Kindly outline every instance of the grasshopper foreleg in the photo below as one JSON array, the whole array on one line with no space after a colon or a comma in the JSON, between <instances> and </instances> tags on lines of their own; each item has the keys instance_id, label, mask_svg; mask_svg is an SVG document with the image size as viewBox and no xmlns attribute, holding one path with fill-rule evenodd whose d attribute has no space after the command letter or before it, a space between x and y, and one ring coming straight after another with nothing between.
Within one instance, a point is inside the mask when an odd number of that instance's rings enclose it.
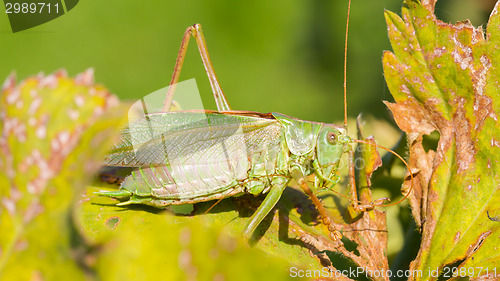
<instances>
[{"instance_id":1,"label":"grasshopper foreleg","mask_svg":"<svg viewBox=\"0 0 500 281\"><path fill-rule=\"evenodd\" d=\"M386 200L391 201L387 198L381 198L376 200L369 203L364 203L358 200L355 178L354 177L354 167L353 163L350 163L350 181L349 185L351 190L351 197L346 196L333 190L333 192L350 200L352 206L355 211L359 212L363 212L368 211L373 209L377 206L381 206ZM337 184L340 179L338 176L333 180L327 177L323 174L322 170L316 160L315 162L314 160L313 165L316 178L324 182L327 182L334 185L330 189L336 184Z\"/></svg>"}]
</instances>

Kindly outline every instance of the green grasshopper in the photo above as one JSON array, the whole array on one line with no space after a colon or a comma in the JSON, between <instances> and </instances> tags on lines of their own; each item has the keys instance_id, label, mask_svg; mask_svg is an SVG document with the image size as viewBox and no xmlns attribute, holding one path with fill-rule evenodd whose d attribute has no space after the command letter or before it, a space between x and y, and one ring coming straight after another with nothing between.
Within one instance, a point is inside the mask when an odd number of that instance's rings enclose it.
<instances>
[{"instance_id":1,"label":"green grasshopper","mask_svg":"<svg viewBox=\"0 0 500 281\"><path fill-rule=\"evenodd\" d=\"M105 160L105 165L136 167L135 171L126 178L118 191L99 194L123 200L116 205L141 204L162 208L172 205L188 204L219 199L248 193L256 195L263 193L267 195L246 226L244 235L249 238L256 228L277 203L288 184L293 178L312 200L319 212L323 223L329 227L331 240L340 240L341 234L333 226L324 207L316 196L319 191L333 188L340 178L337 174L341 157L346 151L353 158L352 142L364 142L352 139L347 135L346 120L343 126L299 120L279 113L263 113L231 110L218 81L209 56L201 26L196 23L185 31L162 113L149 114L133 122L123 131L121 139ZM195 39L213 91L218 111L203 110L187 111L170 111L176 85L178 81L190 37ZM352 201L356 211L364 211L382 205L384 198L365 204L357 200L355 186L351 183ZM315 174L314 184L309 184L305 176Z\"/></svg>"}]
</instances>

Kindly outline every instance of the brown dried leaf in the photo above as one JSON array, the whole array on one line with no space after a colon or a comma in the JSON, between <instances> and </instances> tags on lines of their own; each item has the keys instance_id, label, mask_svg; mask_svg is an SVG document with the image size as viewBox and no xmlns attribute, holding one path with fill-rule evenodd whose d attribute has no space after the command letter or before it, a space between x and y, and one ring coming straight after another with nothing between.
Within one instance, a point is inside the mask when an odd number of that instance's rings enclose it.
<instances>
[{"instance_id":1,"label":"brown dried leaf","mask_svg":"<svg viewBox=\"0 0 500 281\"><path fill-rule=\"evenodd\" d=\"M435 1L406 0L403 9L403 19L390 12L386 12L389 34L394 53L386 52L383 58L386 81L397 104L388 104L399 127L408 134L411 173L415 175L414 188L410 198L413 214L422 231L422 242L419 254L409 269L422 271L424 280L434 280L438 277L430 274L430 269L438 269L443 274L443 267L452 265L464 269L479 267L496 269L499 264L500 224L488 217L488 212L496 216L500 211L500 180L498 176L500 149L497 117L500 113L499 84L500 17L498 13L499 3L491 14L486 39L481 28L475 28L468 22L461 22L453 25L437 20L433 12ZM422 143L423 136L435 130L441 135L436 150L425 152ZM476 270L471 276L478 277L488 273ZM410 182L407 178L403 189L409 190Z\"/></svg>"}]
</instances>

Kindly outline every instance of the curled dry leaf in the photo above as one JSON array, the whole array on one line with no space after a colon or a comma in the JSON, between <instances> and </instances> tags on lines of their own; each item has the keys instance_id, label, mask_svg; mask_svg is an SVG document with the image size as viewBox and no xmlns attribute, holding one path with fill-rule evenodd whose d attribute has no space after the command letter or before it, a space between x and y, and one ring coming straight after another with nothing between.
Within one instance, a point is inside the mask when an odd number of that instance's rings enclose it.
<instances>
[{"instance_id":1,"label":"curled dry leaf","mask_svg":"<svg viewBox=\"0 0 500 281\"><path fill-rule=\"evenodd\" d=\"M360 255L356 255L352 252L348 251L343 247L339 249L341 253L353 260L358 266L363 268L365 272L387 272L389 268L386 252L387 250L387 240L388 238L385 212L374 208L373 210L361 213L352 223L344 226L344 235L349 239L357 244L357 250ZM359 167L357 183L351 181L351 184L357 184L358 196L362 202L368 203L373 201L371 190L371 177L374 171L382 165L382 161L376 148L372 145L359 143L357 147L359 154L355 159L362 161L363 165L349 165L352 167ZM358 138L371 143L375 143L373 136L364 137L362 132L360 119L358 116ZM370 276L372 280L389 280L388 276L383 274L378 276L374 275Z\"/></svg>"},{"instance_id":2,"label":"curled dry leaf","mask_svg":"<svg viewBox=\"0 0 500 281\"><path fill-rule=\"evenodd\" d=\"M495 6L487 26L486 38L482 28L475 28L467 21L451 25L438 20L433 13L435 1L424 1L406 0L402 10L402 19L390 11L386 13L389 35L394 52L385 52L383 60L386 80L396 104L387 103L399 127L407 133L410 153L410 166L415 176L414 191L410 196L413 215L422 232L422 241L420 250L410 269L420 270L424 280L435 280L438 276L432 276L430 270L438 269L442 273L445 266L456 266L466 269L482 267L491 271L496 269L500 261L500 223L490 220L487 214L500 215L500 177L500 130L497 124L500 108L500 52L500 26L499 3ZM436 150L426 151L422 144L422 137L436 130L441 135ZM486 275L488 271L478 269L468 274L476 277ZM411 183L407 179L404 188L408 188Z\"/></svg>"}]
</instances>

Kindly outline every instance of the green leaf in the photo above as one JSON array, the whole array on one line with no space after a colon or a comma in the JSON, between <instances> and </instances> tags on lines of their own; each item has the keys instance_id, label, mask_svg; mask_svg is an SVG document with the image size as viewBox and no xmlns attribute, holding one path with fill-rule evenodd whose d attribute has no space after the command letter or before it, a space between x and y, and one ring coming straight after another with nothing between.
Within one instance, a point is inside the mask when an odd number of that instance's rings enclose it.
<instances>
[{"instance_id":1,"label":"green leaf","mask_svg":"<svg viewBox=\"0 0 500 281\"><path fill-rule=\"evenodd\" d=\"M94 194L103 188L89 187L76 211L76 220L81 227L80 231L89 244L99 246L100 251L96 255L95 271L102 280L120 280L124 279L143 280L181 280L192 278L196 280L256 280L260 279L289 280L292 266L302 270L312 269L321 270L316 258L312 257L306 249L299 247L300 241L290 238L285 238L296 243L282 243L283 235L278 233L279 218L267 220L268 230L255 247L250 247L241 234L247 217L241 217L232 199L223 200L207 214L201 214L215 202L211 202L196 204L199 214L195 216L176 216L167 210L161 210L150 207L116 207L116 200Z\"/></svg>"},{"instance_id":2,"label":"green leaf","mask_svg":"<svg viewBox=\"0 0 500 281\"><path fill-rule=\"evenodd\" d=\"M413 215L422 233L422 243L417 257L410 269L422 270L424 280L436 280L438 276L430 276L429 269L442 271L445 266L458 266L465 269L479 267L488 268L490 273L500 265L500 252L497 247L500 243L500 224L487 216L500 216L500 180L497 173L500 169L500 130L497 124L500 108L499 87L500 71L499 67L500 59L500 21L498 13L498 3L491 15L485 39L481 28L475 28L468 22L461 22L453 25L437 20L433 12L435 2L425 4L412 0L408 0L403 7L402 19L390 11L386 13L389 35L394 52L385 52L383 60L385 77L396 104L387 103L399 127L408 134L411 172L416 176L410 196ZM425 150L422 142L423 136L438 131L440 138L436 150ZM411 182L407 179L404 186L405 191L410 190ZM473 272L474 276L487 274L484 269L480 274L478 269Z\"/></svg>"},{"instance_id":3,"label":"green leaf","mask_svg":"<svg viewBox=\"0 0 500 281\"><path fill-rule=\"evenodd\" d=\"M124 108L118 106L118 100L104 88L93 83L93 74L90 70L69 79L63 70L47 76L39 75L25 79L17 85L13 76L8 78L4 84L0 98L0 193L0 275L3 280L63 280L71 276L71 280L82 280L85 274L78 266L72 251L72 230L70 216L75 194L79 193L99 166L107 149L111 146L118 132L116 126L124 123Z\"/></svg>"}]
</instances>

